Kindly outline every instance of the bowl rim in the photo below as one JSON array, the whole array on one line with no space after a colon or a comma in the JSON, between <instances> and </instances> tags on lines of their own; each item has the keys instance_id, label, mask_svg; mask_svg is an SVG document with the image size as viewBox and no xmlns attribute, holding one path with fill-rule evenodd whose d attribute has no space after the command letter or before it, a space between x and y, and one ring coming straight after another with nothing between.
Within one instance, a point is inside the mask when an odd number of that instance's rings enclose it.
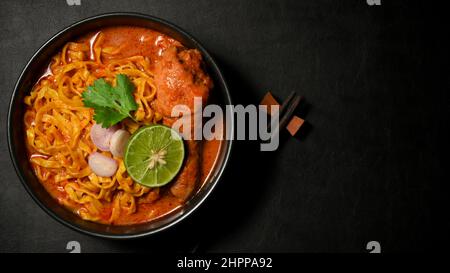
<instances>
[{"instance_id":1,"label":"bowl rim","mask_svg":"<svg viewBox=\"0 0 450 273\"><path fill-rule=\"evenodd\" d=\"M205 48L190 34L176 25L161 18L150 15L134 12L109 12L88 17L77 21L65 27L61 30L54 34L36 50L21 71L9 100L7 120L7 135L8 151L16 173L27 192L38 205L43 210L54 219L58 222L71 229L87 235L109 239L133 239L145 237L170 228L177 224L186 218L199 208L202 203L207 199L219 182L228 163L233 145L233 138L226 140L228 143L223 156L223 161L219 168L211 185L207 190L202 198L187 211L166 224L151 230L133 234L108 234L87 230L61 218L41 201L30 187L27 182L18 165L17 155L13 152L12 131L12 114L19 87L30 66L41 53L52 43L61 36L75 28L88 22L106 18L123 17L137 18L154 22L166 26L190 40L196 47L202 51L202 55L208 59L212 69L223 86L226 103L232 105L232 101L229 90L224 77L216 62ZM234 119L231 119L229 124L231 137L234 135Z\"/></svg>"}]
</instances>

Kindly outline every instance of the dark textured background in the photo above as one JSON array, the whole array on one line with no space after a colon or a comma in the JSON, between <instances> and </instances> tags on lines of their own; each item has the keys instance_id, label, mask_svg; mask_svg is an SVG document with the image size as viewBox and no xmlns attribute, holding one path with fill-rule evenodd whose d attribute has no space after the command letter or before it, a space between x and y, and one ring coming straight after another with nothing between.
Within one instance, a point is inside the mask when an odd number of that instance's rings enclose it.
<instances>
[{"instance_id":1,"label":"dark textured background","mask_svg":"<svg viewBox=\"0 0 450 273\"><path fill-rule=\"evenodd\" d=\"M0 5L0 106L1 110L0 179L0 252L65 252L66 242L73 240L79 241L84 252L154 251L273 252L365 251L366 242L373 240L379 241L383 251L408 251L435 250L449 243L448 191L444 184L449 182L444 156L448 150L449 85L448 76L449 46L444 41L449 35L442 16L445 11L434 2L416 4L411 1L382 0L382 7L368 6L365 0L255 1L162 1L82 0L79 7L69 7L65 0L33 1L1 0ZM173 229L142 240L122 242L92 238L70 230L49 217L29 197L16 176L8 155L6 140L6 114L11 92L19 73L36 49L57 31L74 22L89 16L112 11L134 11L161 17L182 27L203 43L217 60L228 81L235 103L258 103L266 91L271 90L280 99L293 90L305 96L307 102L300 112L310 123L301 138L283 137L283 144L276 153L260 153L256 143L240 142L236 145L230 165L217 189L206 203L191 217Z\"/></svg>"}]
</instances>

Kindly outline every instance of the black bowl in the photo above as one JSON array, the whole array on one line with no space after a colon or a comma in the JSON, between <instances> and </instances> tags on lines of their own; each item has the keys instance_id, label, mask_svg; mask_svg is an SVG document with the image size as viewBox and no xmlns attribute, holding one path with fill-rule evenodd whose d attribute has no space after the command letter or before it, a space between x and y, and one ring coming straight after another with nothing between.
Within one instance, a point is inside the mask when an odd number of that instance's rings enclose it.
<instances>
[{"instance_id":1,"label":"black bowl","mask_svg":"<svg viewBox=\"0 0 450 273\"><path fill-rule=\"evenodd\" d=\"M69 227L86 234L107 238L123 239L143 237L165 229L174 225L186 217L199 207L202 202L207 198L220 179L229 158L232 144L232 140L222 141L218 158L214 168L202 187L185 205L169 214L148 223L126 226L115 226L100 224L83 220L76 215L59 204L56 200L51 197L40 183L34 173L28 159L25 143L25 132L23 126L24 106L23 99L27 95L50 61L51 57L61 50L64 44L92 31L103 27L123 25L146 27L170 36L176 39L189 48L196 48L202 53L207 70L215 85L213 92L215 100L223 107L226 118L232 117L231 110L226 109L224 105L231 104L230 94L222 74L210 54L190 35L178 27L161 19L146 15L131 13L109 13L88 18L69 26L52 37L35 53L22 72L15 86L10 102L8 114L8 142L10 155L16 171L22 183L28 192L41 208L58 221ZM229 134L233 134L233 122L230 127Z\"/></svg>"}]
</instances>

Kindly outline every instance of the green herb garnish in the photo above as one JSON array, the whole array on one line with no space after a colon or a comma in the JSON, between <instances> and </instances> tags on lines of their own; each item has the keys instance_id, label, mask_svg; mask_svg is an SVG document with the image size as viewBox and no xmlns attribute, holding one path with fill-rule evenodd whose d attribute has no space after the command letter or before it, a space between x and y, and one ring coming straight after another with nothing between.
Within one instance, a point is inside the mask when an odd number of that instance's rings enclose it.
<instances>
[{"instance_id":1,"label":"green herb garnish","mask_svg":"<svg viewBox=\"0 0 450 273\"><path fill-rule=\"evenodd\" d=\"M95 80L93 85L88 87L86 91L82 93L83 102L86 107L94 108L94 120L104 128L111 127L127 117L134 119L130 112L137 110L138 107L134 99L133 94L135 88L133 84L126 75L120 74L116 76L116 87L112 86L103 79Z\"/></svg>"}]
</instances>

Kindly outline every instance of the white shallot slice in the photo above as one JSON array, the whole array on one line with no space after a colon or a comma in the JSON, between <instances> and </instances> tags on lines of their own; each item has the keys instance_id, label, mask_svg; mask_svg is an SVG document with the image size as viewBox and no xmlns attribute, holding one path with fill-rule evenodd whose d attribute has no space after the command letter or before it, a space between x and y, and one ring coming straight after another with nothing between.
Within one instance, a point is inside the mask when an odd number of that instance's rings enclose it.
<instances>
[{"instance_id":1,"label":"white shallot slice","mask_svg":"<svg viewBox=\"0 0 450 273\"><path fill-rule=\"evenodd\" d=\"M118 124L108 128L104 128L99 124L94 124L91 129L90 134L91 139L94 144L99 150L104 151L109 151L111 137L119 128Z\"/></svg>"},{"instance_id":2,"label":"white shallot slice","mask_svg":"<svg viewBox=\"0 0 450 273\"><path fill-rule=\"evenodd\" d=\"M98 176L103 177L109 177L113 176L116 172L118 167L117 161L100 153L96 152L94 152L89 156L88 160L89 166L94 173Z\"/></svg>"},{"instance_id":3,"label":"white shallot slice","mask_svg":"<svg viewBox=\"0 0 450 273\"><path fill-rule=\"evenodd\" d=\"M130 137L130 133L127 131L123 129L118 129L112 136L110 142L110 150L114 157L123 157L125 147Z\"/></svg>"}]
</instances>

